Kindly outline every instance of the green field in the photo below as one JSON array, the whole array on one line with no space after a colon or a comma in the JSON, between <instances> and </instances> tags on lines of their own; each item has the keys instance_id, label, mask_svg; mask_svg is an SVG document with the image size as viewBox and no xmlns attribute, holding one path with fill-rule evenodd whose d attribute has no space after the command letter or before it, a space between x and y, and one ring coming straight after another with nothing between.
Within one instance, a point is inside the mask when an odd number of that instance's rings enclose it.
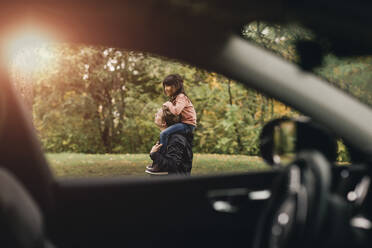
<instances>
[{"instance_id":1,"label":"green field","mask_svg":"<svg viewBox=\"0 0 372 248\"><path fill-rule=\"evenodd\" d=\"M80 177L125 176L148 176L144 171L146 166L150 164L151 160L148 154L126 154L122 155L112 154L86 154L64 153L53 154L49 153L45 155L55 175L59 177ZM194 154L192 175L229 173L234 172L243 172L255 170L261 170L271 168L263 163L261 158L255 156L233 155L203 154Z\"/></svg>"}]
</instances>

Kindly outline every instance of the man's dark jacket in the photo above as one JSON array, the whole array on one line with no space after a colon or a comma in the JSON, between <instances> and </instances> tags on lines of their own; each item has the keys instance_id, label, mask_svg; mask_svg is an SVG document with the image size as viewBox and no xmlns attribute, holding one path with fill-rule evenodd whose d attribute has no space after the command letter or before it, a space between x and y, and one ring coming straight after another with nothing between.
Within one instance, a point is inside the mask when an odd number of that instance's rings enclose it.
<instances>
[{"instance_id":1,"label":"man's dark jacket","mask_svg":"<svg viewBox=\"0 0 372 248\"><path fill-rule=\"evenodd\" d=\"M186 135L175 133L169 137L167 148L165 149L163 153L157 152L150 154L151 159L164 171L168 171L169 173L188 174L191 172L193 155L192 148L193 135Z\"/></svg>"}]
</instances>

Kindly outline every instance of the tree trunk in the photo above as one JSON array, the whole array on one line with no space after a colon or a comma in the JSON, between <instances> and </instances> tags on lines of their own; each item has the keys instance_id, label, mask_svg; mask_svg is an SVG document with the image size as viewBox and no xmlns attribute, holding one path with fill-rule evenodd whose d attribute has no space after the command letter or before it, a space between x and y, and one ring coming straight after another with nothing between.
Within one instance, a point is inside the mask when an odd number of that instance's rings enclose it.
<instances>
[{"instance_id":1,"label":"tree trunk","mask_svg":"<svg viewBox=\"0 0 372 248\"><path fill-rule=\"evenodd\" d=\"M260 121L261 126L263 126L265 122L266 107L267 101L266 96L265 98L262 94L261 96L262 102L261 108L261 112Z\"/></svg>"},{"instance_id":2,"label":"tree trunk","mask_svg":"<svg viewBox=\"0 0 372 248\"><path fill-rule=\"evenodd\" d=\"M234 123L234 127L236 135L236 139L238 146L239 153L240 152L242 152L244 147L243 147L240 136L239 130L237 124L238 123ZM228 80L228 86L229 100L229 104L232 106L233 103L231 89L231 80Z\"/></svg>"}]
</instances>

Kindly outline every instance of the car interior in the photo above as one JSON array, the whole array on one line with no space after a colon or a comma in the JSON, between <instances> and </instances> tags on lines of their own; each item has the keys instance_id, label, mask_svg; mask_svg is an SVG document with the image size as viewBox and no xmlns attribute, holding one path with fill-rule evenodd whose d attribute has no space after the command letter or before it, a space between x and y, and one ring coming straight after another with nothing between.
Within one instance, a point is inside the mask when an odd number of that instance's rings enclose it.
<instances>
[{"instance_id":1,"label":"car interior","mask_svg":"<svg viewBox=\"0 0 372 248\"><path fill-rule=\"evenodd\" d=\"M177 175L158 178L55 178L45 157L29 116L13 87L6 68L7 60L1 59L0 80L0 247L255 247L370 247L372 224L371 220L370 167L372 151L372 113L369 107L318 78L311 71L313 63L312 48L302 50L302 62L298 65L288 62L242 38L240 34L242 26L257 19L275 23L298 22L312 30L319 37L326 38L337 56L356 56L372 54L372 37L368 30L371 19L370 12L372 5L361 1L254 1L195 1L191 0L97 1L70 0L62 1L37 1L14 0L0 2L2 12L0 26L1 39L4 43L11 29L23 23L42 26L54 33L63 42L110 46L153 53L172 58L206 69L216 71L264 94L281 101L305 114L306 118L278 118L266 124L260 135L261 157L271 166L273 170L219 175L206 175L186 177ZM344 139L351 157L351 165L335 165L337 137Z\"/></svg>"}]
</instances>

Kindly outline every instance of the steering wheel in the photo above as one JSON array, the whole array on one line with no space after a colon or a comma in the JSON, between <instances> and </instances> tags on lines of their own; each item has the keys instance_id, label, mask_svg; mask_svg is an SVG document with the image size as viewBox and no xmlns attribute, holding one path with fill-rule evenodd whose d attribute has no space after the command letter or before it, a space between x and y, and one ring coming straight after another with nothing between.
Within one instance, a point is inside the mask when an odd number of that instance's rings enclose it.
<instances>
[{"instance_id":1,"label":"steering wheel","mask_svg":"<svg viewBox=\"0 0 372 248\"><path fill-rule=\"evenodd\" d=\"M294 162L287 166L273 185L273 189L272 196L262 213L253 246L255 248L272 248L295 247L312 247L321 238L322 228L325 222L328 208L328 197L330 193L331 175L331 168L327 159L320 153L316 151L302 151L297 156Z\"/></svg>"}]
</instances>

